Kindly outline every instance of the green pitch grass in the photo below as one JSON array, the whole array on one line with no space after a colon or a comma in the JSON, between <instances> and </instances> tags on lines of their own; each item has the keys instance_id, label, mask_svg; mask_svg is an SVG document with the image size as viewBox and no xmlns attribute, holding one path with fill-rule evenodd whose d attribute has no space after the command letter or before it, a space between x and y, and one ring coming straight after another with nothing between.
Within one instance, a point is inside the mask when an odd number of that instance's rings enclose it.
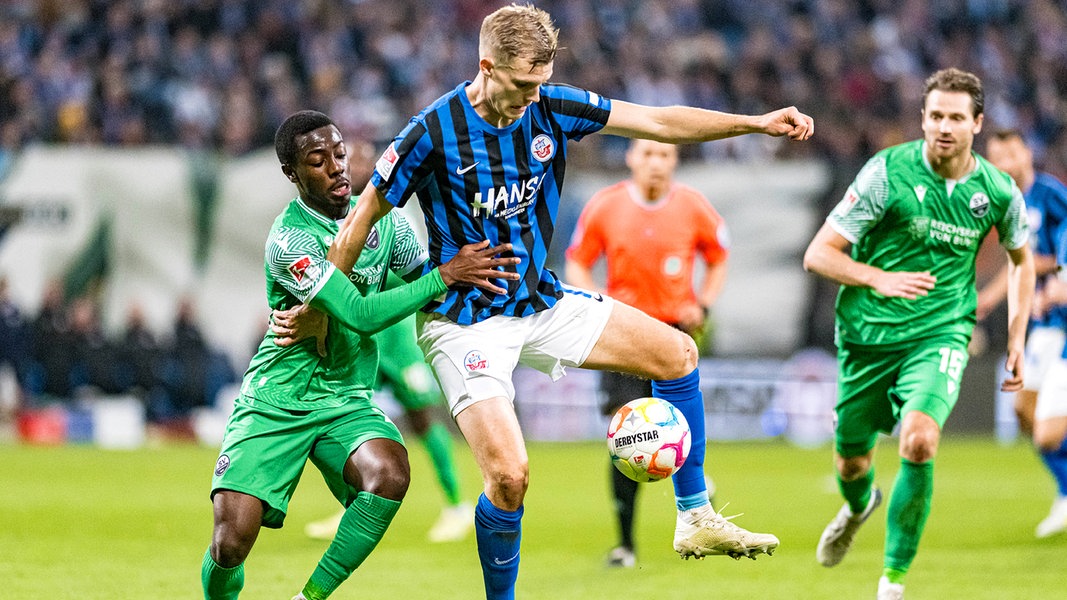
<instances>
[{"instance_id":1,"label":"green pitch grass","mask_svg":"<svg viewBox=\"0 0 1067 600\"><path fill-rule=\"evenodd\" d=\"M884 506L861 532L851 555L835 569L825 569L814 561L814 547L821 530L841 505L830 472L830 449L805 450L776 443L712 444L708 459L727 515L744 512L735 522L753 530L775 532L783 543L774 557L735 561L725 557L683 561L671 550L674 516L670 483L644 485L639 502L638 569L608 570L602 560L616 538L608 507L605 451L600 443L530 444L531 489L527 498L518 596L526 600L596 599L614 597L673 600L742 598L833 599L872 598L880 574L885 512ZM211 532L211 512L207 494L216 451L194 446L168 446L132 452L103 451L85 447L40 448L0 445L0 597L45 599L194 599L200 596L200 562ZM1047 512L1053 489L1030 448L1022 443L1005 448L985 439L947 438L937 461L934 509L908 583L908 600L956 598L983 599L1059 597L1066 585L1067 536L1035 541L1032 528ZM483 597L474 541L432 546L423 540L441 505L424 452L414 443L411 452L414 480L406 502L379 548L334 597L341 599L475 599ZM288 599L300 589L326 545L302 536L303 525L336 509L315 469L309 465L283 530L263 530L247 564L244 599ZM888 489L898 466L892 440L878 448L877 482ZM457 446L467 495L473 499L481 488L476 469L461 441Z\"/></svg>"}]
</instances>

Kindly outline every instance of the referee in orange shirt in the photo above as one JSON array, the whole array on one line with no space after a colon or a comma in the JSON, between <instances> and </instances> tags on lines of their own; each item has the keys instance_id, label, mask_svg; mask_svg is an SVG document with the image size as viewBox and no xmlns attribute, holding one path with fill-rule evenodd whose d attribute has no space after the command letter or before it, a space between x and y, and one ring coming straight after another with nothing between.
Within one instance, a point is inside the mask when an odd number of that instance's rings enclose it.
<instances>
[{"instance_id":1,"label":"referee in orange shirt","mask_svg":"<svg viewBox=\"0 0 1067 600\"><path fill-rule=\"evenodd\" d=\"M566 278L569 285L593 291L603 292L693 336L703 335L709 311L722 289L727 269L729 238L724 220L698 190L672 180L679 160L676 146L650 140L632 139L625 158L632 177L602 189L593 195L582 211L566 255ZM632 567L636 564L633 530L638 483L611 467L611 477L621 543L609 553L608 564L615 567ZM651 382L624 374L602 371L601 387L607 397L602 411L608 416L631 399L652 396ZM592 268L602 256L606 259L607 275L604 289L594 282ZM705 274L698 288L694 281L694 268L697 255L706 263Z\"/></svg>"}]
</instances>

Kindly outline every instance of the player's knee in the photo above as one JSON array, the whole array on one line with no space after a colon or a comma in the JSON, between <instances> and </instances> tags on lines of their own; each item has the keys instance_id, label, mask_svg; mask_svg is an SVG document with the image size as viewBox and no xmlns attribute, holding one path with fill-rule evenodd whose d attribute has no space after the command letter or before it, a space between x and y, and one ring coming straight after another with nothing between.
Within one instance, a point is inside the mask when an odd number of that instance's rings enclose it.
<instances>
[{"instance_id":1,"label":"player's knee","mask_svg":"<svg viewBox=\"0 0 1067 600\"><path fill-rule=\"evenodd\" d=\"M923 463L933 460L937 453L940 436L940 426L932 417L921 411L916 410L907 413L904 417L901 428L899 448L899 455L904 459L914 463Z\"/></svg>"},{"instance_id":2,"label":"player's knee","mask_svg":"<svg viewBox=\"0 0 1067 600\"><path fill-rule=\"evenodd\" d=\"M1035 448L1041 453L1053 452L1061 447L1063 439L1054 441L1046 437L1043 437L1039 435L1034 435L1034 442Z\"/></svg>"},{"instance_id":3,"label":"player's knee","mask_svg":"<svg viewBox=\"0 0 1067 600\"><path fill-rule=\"evenodd\" d=\"M699 360L699 350L693 338L686 334L682 333L679 335L682 355L682 362L681 372L677 377L683 377L687 375L697 368Z\"/></svg>"},{"instance_id":4,"label":"player's knee","mask_svg":"<svg viewBox=\"0 0 1067 600\"><path fill-rule=\"evenodd\" d=\"M900 456L909 461L915 463L924 463L934 459L936 455L938 446L939 435L936 431L932 432L927 430L920 430L904 433L901 438Z\"/></svg>"},{"instance_id":5,"label":"player's knee","mask_svg":"<svg viewBox=\"0 0 1067 600\"><path fill-rule=\"evenodd\" d=\"M1034 447L1039 451L1044 453L1056 451L1062 447L1065 440L1064 431L1052 430L1042 427L1036 427L1033 434Z\"/></svg>"},{"instance_id":6,"label":"player's knee","mask_svg":"<svg viewBox=\"0 0 1067 600\"><path fill-rule=\"evenodd\" d=\"M871 458L868 454L864 456L848 457L838 457L837 462L837 469L840 476L843 481L852 481L858 479L866 474L871 469Z\"/></svg>"},{"instance_id":7,"label":"player's knee","mask_svg":"<svg viewBox=\"0 0 1067 600\"><path fill-rule=\"evenodd\" d=\"M228 534L219 534L214 537L210 550L212 559L218 566L229 569L237 566L244 562L250 552L255 537L240 535L230 530Z\"/></svg>"},{"instance_id":8,"label":"player's knee","mask_svg":"<svg viewBox=\"0 0 1067 600\"><path fill-rule=\"evenodd\" d=\"M497 506L506 510L516 510L522 505L529 481L527 464L516 464L509 467L497 469L491 475L487 476L487 485L490 498Z\"/></svg>"},{"instance_id":9,"label":"player's knee","mask_svg":"<svg viewBox=\"0 0 1067 600\"><path fill-rule=\"evenodd\" d=\"M380 497L400 502L405 496L410 483L410 470L407 464L393 463L382 467L369 474L363 474L363 490Z\"/></svg>"},{"instance_id":10,"label":"player's knee","mask_svg":"<svg viewBox=\"0 0 1067 600\"><path fill-rule=\"evenodd\" d=\"M652 379L664 380L683 378L697 368L699 359L699 352L695 342L689 335L677 330L672 330L669 347L662 354L663 359L659 365L659 373Z\"/></svg>"}]
</instances>

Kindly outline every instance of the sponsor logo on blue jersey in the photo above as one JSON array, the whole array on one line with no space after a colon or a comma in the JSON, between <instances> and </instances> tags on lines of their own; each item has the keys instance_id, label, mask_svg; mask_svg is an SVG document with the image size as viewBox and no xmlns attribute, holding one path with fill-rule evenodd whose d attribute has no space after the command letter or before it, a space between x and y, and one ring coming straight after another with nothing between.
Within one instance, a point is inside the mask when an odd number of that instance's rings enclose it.
<instances>
[{"instance_id":1,"label":"sponsor logo on blue jersey","mask_svg":"<svg viewBox=\"0 0 1067 600\"><path fill-rule=\"evenodd\" d=\"M470 203L473 217L480 217L484 210L487 216L506 219L523 211L535 202L539 190L544 179L543 175L518 182L509 186L502 186L476 192L474 198Z\"/></svg>"}]
</instances>

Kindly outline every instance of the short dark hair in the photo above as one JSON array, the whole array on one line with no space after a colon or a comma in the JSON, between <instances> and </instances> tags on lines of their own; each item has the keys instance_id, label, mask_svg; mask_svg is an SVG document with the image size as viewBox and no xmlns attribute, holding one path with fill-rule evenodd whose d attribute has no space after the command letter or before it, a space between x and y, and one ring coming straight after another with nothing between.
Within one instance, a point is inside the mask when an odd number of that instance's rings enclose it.
<instances>
[{"instance_id":1,"label":"short dark hair","mask_svg":"<svg viewBox=\"0 0 1067 600\"><path fill-rule=\"evenodd\" d=\"M275 136L275 148L277 156L282 165L292 165L296 160L297 147L295 141L296 136L302 135L319 128L334 124L331 118L323 113L312 110L303 110L292 114L284 120L277 130Z\"/></svg>"},{"instance_id":2,"label":"short dark hair","mask_svg":"<svg viewBox=\"0 0 1067 600\"><path fill-rule=\"evenodd\" d=\"M929 93L934 90L953 92L964 92L970 95L972 102L973 112L972 116L976 117L984 112L984 93L981 81L975 74L955 68L946 68L938 71L926 79L924 87L923 102L924 108Z\"/></svg>"}]
</instances>

